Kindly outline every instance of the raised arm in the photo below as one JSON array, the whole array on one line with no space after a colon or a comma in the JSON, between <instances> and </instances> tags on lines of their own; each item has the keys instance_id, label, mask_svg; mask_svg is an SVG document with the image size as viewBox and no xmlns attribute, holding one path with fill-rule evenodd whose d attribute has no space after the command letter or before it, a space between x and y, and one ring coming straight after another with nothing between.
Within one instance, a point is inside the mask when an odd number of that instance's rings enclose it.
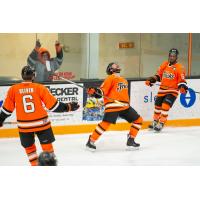
<instances>
[{"instance_id":1,"label":"raised arm","mask_svg":"<svg viewBox=\"0 0 200 200\"><path fill-rule=\"evenodd\" d=\"M41 44L39 40L37 40L35 46L35 47L29 55L27 59L27 61L28 65L32 66L33 68L35 64L38 59L38 53L39 49L41 46Z\"/></svg>"}]
</instances>

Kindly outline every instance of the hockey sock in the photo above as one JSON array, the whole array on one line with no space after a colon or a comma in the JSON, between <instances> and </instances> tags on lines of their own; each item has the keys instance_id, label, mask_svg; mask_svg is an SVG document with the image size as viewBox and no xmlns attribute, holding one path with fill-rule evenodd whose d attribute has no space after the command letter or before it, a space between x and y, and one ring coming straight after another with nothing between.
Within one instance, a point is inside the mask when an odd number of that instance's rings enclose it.
<instances>
[{"instance_id":1,"label":"hockey sock","mask_svg":"<svg viewBox=\"0 0 200 200\"><path fill-rule=\"evenodd\" d=\"M28 157L29 161L32 167L33 166L37 166L38 164L38 156L36 152L36 147L34 143L32 146L25 148L26 153Z\"/></svg>"},{"instance_id":2,"label":"hockey sock","mask_svg":"<svg viewBox=\"0 0 200 200\"><path fill-rule=\"evenodd\" d=\"M104 121L101 122L97 125L90 138L91 141L95 142L97 139L98 141L98 139L109 127L111 123Z\"/></svg>"},{"instance_id":3,"label":"hockey sock","mask_svg":"<svg viewBox=\"0 0 200 200\"><path fill-rule=\"evenodd\" d=\"M131 137L134 138L137 136L138 132L140 129L142 125L143 120L142 117L140 117L132 123L129 134L130 134Z\"/></svg>"},{"instance_id":4,"label":"hockey sock","mask_svg":"<svg viewBox=\"0 0 200 200\"><path fill-rule=\"evenodd\" d=\"M52 143L48 143L50 144L41 144L42 150L50 153L53 153L54 151Z\"/></svg>"},{"instance_id":5,"label":"hockey sock","mask_svg":"<svg viewBox=\"0 0 200 200\"><path fill-rule=\"evenodd\" d=\"M162 123L165 123L167 120L168 114L169 108L170 110L170 105L165 103L163 103L162 106L161 116L159 121Z\"/></svg>"},{"instance_id":6,"label":"hockey sock","mask_svg":"<svg viewBox=\"0 0 200 200\"><path fill-rule=\"evenodd\" d=\"M155 106L154 110L154 114L153 119L156 121L158 121L161 115L161 106Z\"/></svg>"}]
</instances>

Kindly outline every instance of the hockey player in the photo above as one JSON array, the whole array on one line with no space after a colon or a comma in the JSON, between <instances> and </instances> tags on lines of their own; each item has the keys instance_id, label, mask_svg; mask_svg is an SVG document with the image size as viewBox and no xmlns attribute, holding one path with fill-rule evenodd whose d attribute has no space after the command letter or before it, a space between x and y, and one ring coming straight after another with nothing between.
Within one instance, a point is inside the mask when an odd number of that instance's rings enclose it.
<instances>
[{"instance_id":1,"label":"hockey player","mask_svg":"<svg viewBox=\"0 0 200 200\"><path fill-rule=\"evenodd\" d=\"M29 66L25 66L22 70L21 75L24 82L11 86L9 89L1 110L0 113L0 127L2 126L5 119L11 115L16 107L16 112L17 122L21 144L25 149L27 155L31 165L35 167L38 163L38 156L36 152L36 148L34 136L37 135L41 145L42 150L52 153L54 156L54 151L52 143L55 141L54 135L52 131L51 124L46 111L43 105L50 111L55 112L66 112L78 110L79 106L77 102L73 102L67 103L58 102L56 98L52 95L46 87L41 84L33 83L35 76L35 69Z\"/></svg>"},{"instance_id":2,"label":"hockey player","mask_svg":"<svg viewBox=\"0 0 200 200\"><path fill-rule=\"evenodd\" d=\"M57 166L57 161L55 157L55 156L50 153L46 151L41 153L40 154L38 160L38 166Z\"/></svg>"},{"instance_id":3,"label":"hockey player","mask_svg":"<svg viewBox=\"0 0 200 200\"><path fill-rule=\"evenodd\" d=\"M115 63L110 63L107 67L106 71L108 76L104 81L100 87L100 88L88 88L88 94L96 98L101 98L103 94L109 98L104 97L105 113L102 122L99 123L93 132L89 137L86 147L92 150L96 149L95 143L102 134L108 129L110 125L116 123L118 117L120 117L131 123L130 131L129 132L127 142L127 146L133 148L141 146L137 142L136 144L135 139L141 127L143 121L141 116L130 106L128 90L128 84L127 80L120 76L121 69L119 65ZM118 101L114 101L114 99L117 100Z\"/></svg>"},{"instance_id":4,"label":"hockey player","mask_svg":"<svg viewBox=\"0 0 200 200\"><path fill-rule=\"evenodd\" d=\"M186 94L188 89L187 84L185 78L185 70L183 66L177 61L179 53L177 49L174 48L169 51L168 61L163 62L155 75L149 78L145 82L147 86L153 86L157 81L160 82L160 86L155 102L153 121L151 125L149 125L149 128L154 130L158 132L161 131L165 124L167 120L169 110L173 105L179 93L179 92L185 94Z\"/></svg>"}]
</instances>

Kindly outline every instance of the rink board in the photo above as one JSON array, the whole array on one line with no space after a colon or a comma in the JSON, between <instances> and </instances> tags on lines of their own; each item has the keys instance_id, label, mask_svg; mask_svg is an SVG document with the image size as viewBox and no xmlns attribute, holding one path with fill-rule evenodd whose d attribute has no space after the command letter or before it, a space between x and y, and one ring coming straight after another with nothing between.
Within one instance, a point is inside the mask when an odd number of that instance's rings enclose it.
<instances>
[{"instance_id":1,"label":"rink board","mask_svg":"<svg viewBox=\"0 0 200 200\"><path fill-rule=\"evenodd\" d=\"M83 100L84 96L83 89L79 87L75 86L71 84L50 84L52 85L47 85L54 96L60 100L66 102L73 100L77 100L80 104L80 108L77 112L61 113L49 113L52 124L53 129L55 134L77 134L81 133L92 132L96 126L99 121L95 120L91 122L83 120ZM190 90L187 96L179 96L176 101L173 108L169 113L169 120L166 125L169 126L181 127L194 126L200 126L199 102L200 96L193 91L200 91L199 79L189 79L188 83ZM144 123L142 129L147 128L152 119L154 104L154 99L159 87L160 86L156 86L151 88L145 86L144 81L131 81L130 84L130 96L131 104L144 119ZM0 137L18 137L18 130L16 124L15 111L11 117L6 120L7 123L4 127L0 129ZM115 125L111 125L110 130L114 131L129 130L130 124L123 121L119 121L119 123ZM0 86L0 101L4 100L9 86Z\"/></svg>"},{"instance_id":2,"label":"rink board","mask_svg":"<svg viewBox=\"0 0 200 200\"><path fill-rule=\"evenodd\" d=\"M168 120L189 119L193 119L200 118L200 94L196 93L195 92L195 91L199 92L200 88L199 79L188 79L187 81L189 89L188 93L186 95L180 94L179 95L176 100L174 104L172 109L169 111L169 115ZM130 104L136 109L138 113L140 113L145 121L153 120L152 119L154 107L154 103L156 95L159 89L159 85L156 84L155 86L151 87L146 86L144 81L133 81L131 82L130 93Z\"/></svg>"},{"instance_id":3,"label":"rink board","mask_svg":"<svg viewBox=\"0 0 200 200\"><path fill-rule=\"evenodd\" d=\"M53 128L54 134L58 135L67 134L75 134L90 133L95 129L96 125L97 124L85 124L83 125L77 125L59 126L53 126ZM183 119L181 120L169 120L166 125L166 126L175 127L181 127L196 126L200 126L200 119ZM18 137L18 129L16 128L14 129L0 129L0 138L11 137ZM115 125L111 125L111 126L109 129L109 131L120 131L127 130L127 133L130 127L130 125L131 124L127 123L120 122ZM148 126L150 122L151 121L144 121L142 128L142 129L146 129Z\"/></svg>"}]
</instances>

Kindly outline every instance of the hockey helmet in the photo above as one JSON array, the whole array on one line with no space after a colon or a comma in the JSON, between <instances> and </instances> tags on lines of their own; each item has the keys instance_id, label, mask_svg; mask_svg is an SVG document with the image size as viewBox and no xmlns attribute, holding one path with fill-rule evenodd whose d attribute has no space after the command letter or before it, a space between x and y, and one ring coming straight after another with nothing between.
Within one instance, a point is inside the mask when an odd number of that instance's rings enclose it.
<instances>
[{"instance_id":1,"label":"hockey helmet","mask_svg":"<svg viewBox=\"0 0 200 200\"><path fill-rule=\"evenodd\" d=\"M33 80L33 79L35 76L35 69L33 67L26 65L28 66L24 66L22 69L21 74L23 80Z\"/></svg>"},{"instance_id":2,"label":"hockey helmet","mask_svg":"<svg viewBox=\"0 0 200 200\"><path fill-rule=\"evenodd\" d=\"M41 166L57 166L57 161L55 156L54 153L50 153L45 151L41 153L40 154L38 160L38 165Z\"/></svg>"}]
</instances>

